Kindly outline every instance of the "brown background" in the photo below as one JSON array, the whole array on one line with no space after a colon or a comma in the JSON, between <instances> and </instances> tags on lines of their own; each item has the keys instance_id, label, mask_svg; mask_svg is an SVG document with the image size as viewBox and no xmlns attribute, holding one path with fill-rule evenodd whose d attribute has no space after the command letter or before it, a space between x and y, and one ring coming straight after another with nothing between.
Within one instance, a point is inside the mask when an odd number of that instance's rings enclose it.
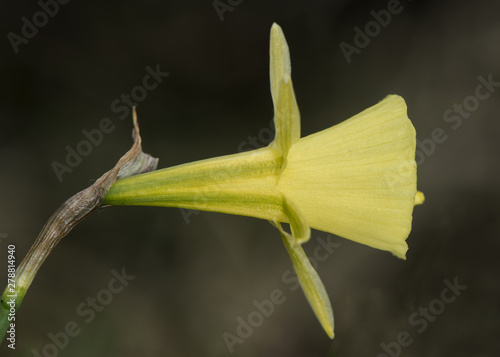
<instances>
[{"instance_id":1,"label":"brown background","mask_svg":"<svg viewBox=\"0 0 500 357\"><path fill-rule=\"evenodd\" d=\"M0 279L6 281L6 244L16 243L18 260L22 259L45 221L59 204L110 168L130 146L131 120L120 120L109 105L142 81L147 64L171 73L138 107L145 151L160 157L160 167L236 152L243 141L268 129L272 114L268 74L268 46L270 25L275 21L283 27L291 50L294 86L301 113L303 136L327 128L370 106L392 92L404 96L420 142L431 137L432 131L440 127L448 136L418 166L418 186L428 197L424 206L416 207L407 261L335 236L332 240L341 246L317 268L333 303L337 337L331 342L321 328L301 292L291 290L281 277L291 266L276 230L263 220L210 213L191 215L187 225L179 209L132 207L107 208L75 229L57 248L38 274L18 314L16 356L31 356L49 342L48 334L61 331L69 321L76 321L82 330L58 356L230 356L221 334L236 333L238 316L245 318L255 309L252 301L268 299L273 289L281 289L287 298L243 344L235 346L234 356L376 356L383 352L379 344L393 342L401 331L408 331L414 343L402 349L401 356L499 356L499 265L499 112L500 89L492 93L456 130L442 118L446 111L474 93L480 75L500 81L500 4L495 1L401 1L402 11L348 64L339 46L342 42L353 44L354 26L364 27L372 18L369 11L387 9L386 1L243 1L220 20L211 1L143 1L69 2L15 55L6 34L20 31L23 16L30 18L40 7L34 2L1 2L0 11L2 41L0 115L0 232L9 235L0 242ZM60 183L50 164L64 161L67 145L74 148L84 138L81 130L97 128L102 117L111 119L116 128ZM89 325L75 312L78 306L107 286L113 269L123 268L136 277ZM409 322L410 315L440 296L445 278L469 287L420 334ZM312 240L305 248L311 254L316 245ZM313 239L328 236L323 232L313 232ZM10 354L3 343L1 355Z\"/></svg>"}]
</instances>

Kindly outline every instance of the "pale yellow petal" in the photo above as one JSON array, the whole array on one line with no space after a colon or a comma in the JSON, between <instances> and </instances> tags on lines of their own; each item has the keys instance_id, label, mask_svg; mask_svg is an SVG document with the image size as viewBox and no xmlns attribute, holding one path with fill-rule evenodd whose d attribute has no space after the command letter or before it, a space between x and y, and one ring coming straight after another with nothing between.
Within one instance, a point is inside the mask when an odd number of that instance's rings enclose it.
<instances>
[{"instance_id":1,"label":"pale yellow petal","mask_svg":"<svg viewBox=\"0 0 500 357\"><path fill-rule=\"evenodd\" d=\"M376 105L349 119L331 128L301 139L289 150L287 168L282 172L278 188L300 208L311 227L328 232L380 249L387 250L403 259L408 248L405 241L411 229L412 213L416 194L415 131L407 115L405 102L400 96L391 95Z\"/></svg>"},{"instance_id":2,"label":"pale yellow petal","mask_svg":"<svg viewBox=\"0 0 500 357\"><path fill-rule=\"evenodd\" d=\"M333 339L334 335L334 326L333 313L329 299L324 286L321 280L311 264L301 245L294 244L292 237L282 229L281 225L278 222L277 226L281 234L283 242L290 256L300 284L309 303L314 312L328 336Z\"/></svg>"},{"instance_id":3,"label":"pale yellow petal","mask_svg":"<svg viewBox=\"0 0 500 357\"><path fill-rule=\"evenodd\" d=\"M281 82L279 98L275 110L275 122L276 134L273 143L271 144L281 152L284 160L283 167L286 167L286 158L290 147L300 139L300 115L297 103L295 97L291 79L288 74L285 74Z\"/></svg>"},{"instance_id":4,"label":"pale yellow petal","mask_svg":"<svg viewBox=\"0 0 500 357\"><path fill-rule=\"evenodd\" d=\"M283 212L287 217L290 224L293 240L294 245L298 244L302 244L310 239L310 228L304 216L299 207L298 207L289 199L285 197L283 199Z\"/></svg>"},{"instance_id":5,"label":"pale yellow petal","mask_svg":"<svg viewBox=\"0 0 500 357\"><path fill-rule=\"evenodd\" d=\"M277 108L278 97L280 93L279 87L285 74L291 77L291 65L288 45L283 32L281 28L278 24L274 23L271 28L270 41L270 77L271 91L274 107Z\"/></svg>"}]
</instances>

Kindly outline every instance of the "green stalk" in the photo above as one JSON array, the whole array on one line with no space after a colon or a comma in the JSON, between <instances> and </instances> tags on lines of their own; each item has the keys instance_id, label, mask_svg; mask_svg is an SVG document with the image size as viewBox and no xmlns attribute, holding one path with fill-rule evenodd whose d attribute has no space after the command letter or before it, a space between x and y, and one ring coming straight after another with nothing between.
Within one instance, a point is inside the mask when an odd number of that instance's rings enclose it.
<instances>
[{"instance_id":1,"label":"green stalk","mask_svg":"<svg viewBox=\"0 0 500 357\"><path fill-rule=\"evenodd\" d=\"M12 292L11 289L8 285L2 294L0 298L1 303L0 308L0 337L3 339L7 332L11 328L11 323L16 324L16 320L17 311L26 293L26 289L15 287ZM13 307L11 301L13 301Z\"/></svg>"},{"instance_id":2,"label":"green stalk","mask_svg":"<svg viewBox=\"0 0 500 357\"><path fill-rule=\"evenodd\" d=\"M117 180L108 192L102 203L106 205L133 205L175 207L250 216L263 219L284 221L286 218L283 213L283 196L276 188L282 168L282 157L279 151L269 147L261 149L199 161L159 170Z\"/></svg>"},{"instance_id":3,"label":"green stalk","mask_svg":"<svg viewBox=\"0 0 500 357\"><path fill-rule=\"evenodd\" d=\"M142 152L141 142L135 109L133 115L134 129L133 133L134 143L131 149L124 155L120 159L114 167L103 175L91 186L77 193L61 205L48 220L42 229L36 240L19 266L15 275L15 287L12 291L8 284L1 297L0 306L0 345L10 327L11 312L16 314L27 292L39 269L58 243L77 225L102 207L102 202L107 192L117 179L155 170L159 160ZM8 304L14 299L14 304ZM15 298L10 296L15 294Z\"/></svg>"}]
</instances>

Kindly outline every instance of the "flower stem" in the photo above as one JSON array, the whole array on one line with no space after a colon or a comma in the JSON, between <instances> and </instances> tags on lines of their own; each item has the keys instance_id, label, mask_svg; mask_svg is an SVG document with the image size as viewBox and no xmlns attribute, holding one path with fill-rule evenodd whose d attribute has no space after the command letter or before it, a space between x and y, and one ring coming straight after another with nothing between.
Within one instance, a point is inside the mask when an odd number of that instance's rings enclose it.
<instances>
[{"instance_id":1,"label":"flower stem","mask_svg":"<svg viewBox=\"0 0 500 357\"><path fill-rule=\"evenodd\" d=\"M15 275L15 287L13 288L8 285L1 296L0 311L0 345L11 323L8 317L16 313L27 291L41 266L58 243L77 225L102 207L102 202L107 192L117 179L155 170L157 166L158 160L142 152L141 141L136 115L134 109L134 129L133 133L134 143L131 149L124 155L120 159L114 167L103 175L91 186L74 195L60 206L49 219L42 229L36 240L19 266Z\"/></svg>"},{"instance_id":2,"label":"flower stem","mask_svg":"<svg viewBox=\"0 0 500 357\"><path fill-rule=\"evenodd\" d=\"M218 157L212 159L202 160L118 180L110 189L104 199L103 204L112 205L133 205L174 207L243 215L270 220L285 220L282 207L283 203L282 195L276 188L281 170L282 160L280 152L270 147L266 147L257 150Z\"/></svg>"}]
</instances>

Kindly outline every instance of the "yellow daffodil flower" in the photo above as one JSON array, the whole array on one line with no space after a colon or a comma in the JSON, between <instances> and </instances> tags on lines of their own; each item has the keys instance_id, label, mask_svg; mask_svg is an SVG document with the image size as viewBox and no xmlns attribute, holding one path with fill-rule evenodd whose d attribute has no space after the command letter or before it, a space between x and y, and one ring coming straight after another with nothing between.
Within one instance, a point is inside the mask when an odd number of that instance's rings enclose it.
<instances>
[{"instance_id":1,"label":"yellow daffodil flower","mask_svg":"<svg viewBox=\"0 0 500 357\"><path fill-rule=\"evenodd\" d=\"M386 250L404 259L407 249L406 239L411 229L413 206L424 201L423 194L416 191L416 166L415 159L416 137L415 130L408 118L404 99L392 94L372 107L335 126L304 138L300 138L300 116L292 85L290 57L287 43L280 27L273 23L270 44L270 73L271 91L275 112L276 137L268 147L251 151L199 161L117 180L107 194L103 203L109 205L142 205L186 208L250 216L269 220L278 228L296 271L299 281L312 308L329 337L334 338L333 312L324 287L301 247L310 237L310 228L326 231L378 249ZM282 223L290 223L290 234L283 229Z\"/></svg>"}]
</instances>

